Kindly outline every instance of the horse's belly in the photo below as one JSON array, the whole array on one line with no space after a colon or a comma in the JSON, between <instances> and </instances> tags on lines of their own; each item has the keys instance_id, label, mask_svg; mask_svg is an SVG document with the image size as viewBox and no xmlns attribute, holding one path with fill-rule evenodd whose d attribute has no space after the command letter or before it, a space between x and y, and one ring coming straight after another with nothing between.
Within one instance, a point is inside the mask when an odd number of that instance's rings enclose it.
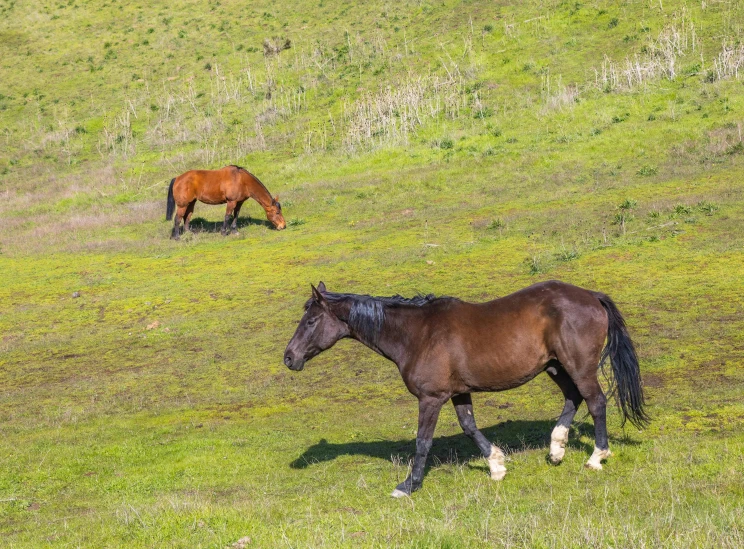
<instances>
[{"instance_id":1,"label":"horse's belly","mask_svg":"<svg viewBox=\"0 0 744 549\"><path fill-rule=\"evenodd\" d=\"M453 362L451 366L459 379L473 390L482 391L501 391L515 388L529 381L543 371L547 362L552 358L551 352L545 344L545 329L527 315L518 315L514 318L502 319L486 319L479 324L474 322L469 323L467 332L451 339L449 348ZM532 326L532 329L515 329L515 326Z\"/></svg>"},{"instance_id":2,"label":"horse's belly","mask_svg":"<svg viewBox=\"0 0 744 549\"><path fill-rule=\"evenodd\" d=\"M489 360L475 360L460 367L460 381L472 391L501 391L516 388L526 383L543 371L549 358L546 354L534 352L522 356L518 358L497 361Z\"/></svg>"},{"instance_id":3,"label":"horse's belly","mask_svg":"<svg viewBox=\"0 0 744 549\"><path fill-rule=\"evenodd\" d=\"M474 381L471 385L470 391L503 391L516 388L526 383L531 380L543 371L544 367L542 366L532 369L522 369L512 372L508 375L493 376L488 380L488 376Z\"/></svg>"},{"instance_id":4,"label":"horse's belly","mask_svg":"<svg viewBox=\"0 0 744 549\"><path fill-rule=\"evenodd\" d=\"M197 198L203 203L213 205L217 205L226 203L227 201L224 193L220 192L215 192L211 193L201 193Z\"/></svg>"}]
</instances>

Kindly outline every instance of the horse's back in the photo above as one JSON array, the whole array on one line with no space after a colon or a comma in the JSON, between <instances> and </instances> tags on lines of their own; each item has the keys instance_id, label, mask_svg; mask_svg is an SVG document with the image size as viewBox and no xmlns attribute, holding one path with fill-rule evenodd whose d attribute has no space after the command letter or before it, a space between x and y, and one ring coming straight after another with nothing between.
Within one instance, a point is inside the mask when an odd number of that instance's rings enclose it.
<instances>
[{"instance_id":1,"label":"horse's back","mask_svg":"<svg viewBox=\"0 0 744 549\"><path fill-rule=\"evenodd\" d=\"M455 300L437 305L433 303L426 321L428 325L428 355L441 357L444 362L439 366L449 370L454 383L464 390L504 390L521 385L543 370L546 363L569 347L589 341L593 347L602 343L607 330L606 316L600 303L591 291L557 281L550 281L537 284L483 304Z\"/></svg>"},{"instance_id":2,"label":"horse's back","mask_svg":"<svg viewBox=\"0 0 744 549\"><path fill-rule=\"evenodd\" d=\"M592 299L594 292L581 287L556 280L550 280L539 282L508 295L494 300L487 303L500 303L529 304L537 301L542 302L549 300L556 300L589 303Z\"/></svg>"},{"instance_id":3,"label":"horse's back","mask_svg":"<svg viewBox=\"0 0 744 549\"><path fill-rule=\"evenodd\" d=\"M239 194L234 187L239 186L239 179L236 168L232 165L214 170L190 170L177 177L174 186L174 193L177 201L188 203L195 199L208 204L220 204L225 203L230 195Z\"/></svg>"},{"instance_id":4,"label":"horse's back","mask_svg":"<svg viewBox=\"0 0 744 549\"><path fill-rule=\"evenodd\" d=\"M569 323L575 327L582 327L587 329L591 326L597 326L601 329L602 333L606 333L607 314L597 296L602 294L577 286L556 280L551 280L533 285L523 290L524 294L517 292L512 295L530 305L538 307L540 314L559 324Z\"/></svg>"}]
</instances>

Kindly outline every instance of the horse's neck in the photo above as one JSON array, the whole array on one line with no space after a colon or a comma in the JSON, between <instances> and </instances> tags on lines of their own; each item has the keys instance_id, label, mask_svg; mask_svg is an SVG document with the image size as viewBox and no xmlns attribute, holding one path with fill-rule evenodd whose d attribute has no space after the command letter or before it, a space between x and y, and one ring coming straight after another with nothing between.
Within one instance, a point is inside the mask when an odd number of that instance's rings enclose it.
<instances>
[{"instance_id":1,"label":"horse's neck","mask_svg":"<svg viewBox=\"0 0 744 549\"><path fill-rule=\"evenodd\" d=\"M264 185L254 176L246 171L244 171L242 175L243 177L248 179L248 185L250 188L251 195L265 210L269 208L273 202L271 195Z\"/></svg>"},{"instance_id":2,"label":"horse's neck","mask_svg":"<svg viewBox=\"0 0 744 549\"><path fill-rule=\"evenodd\" d=\"M418 310L405 307L385 307L384 321L375 341L370 341L364 336L351 331L349 336L363 344L379 354L401 366L405 359L408 342L413 334L411 330L412 327L408 321L417 314ZM354 299L350 298L341 301L333 305L333 312L339 318L347 322Z\"/></svg>"},{"instance_id":3,"label":"horse's neck","mask_svg":"<svg viewBox=\"0 0 744 549\"><path fill-rule=\"evenodd\" d=\"M420 308L405 307L386 307L385 320L378 341L380 348L379 353L396 363L400 369L408 360L408 352L411 347L411 340L416 338L420 323L416 322L417 318L424 314Z\"/></svg>"}]
</instances>

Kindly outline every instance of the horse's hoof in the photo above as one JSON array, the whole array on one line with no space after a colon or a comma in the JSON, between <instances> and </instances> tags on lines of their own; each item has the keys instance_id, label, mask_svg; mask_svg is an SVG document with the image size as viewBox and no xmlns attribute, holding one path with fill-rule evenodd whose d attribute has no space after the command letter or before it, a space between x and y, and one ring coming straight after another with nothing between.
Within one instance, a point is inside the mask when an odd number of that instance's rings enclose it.
<instances>
[{"instance_id":1,"label":"horse's hoof","mask_svg":"<svg viewBox=\"0 0 744 549\"><path fill-rule=\"evenodd\" d=\"M487 460L489 466L491 479L497 481L503 480L506 474L506 468L504 464L505 460L505 457L502 451L494 445L492 444L491 453Z\"/></svg>"},{"instance_id":2,"label":"horse's hoof","mask_svg":"<svg viewBox=\"0 0 744 549\"><path fill-rule=\"evenodd\" d=\"M500 481L504 479L507 471L505 467L504 467L500 470L492 470L490 475L492 480L496 481Z\"/></svg>"},{"instance_id":3,"label":"horse's hoof","mask_svg":"<svg viewBox=\"0 0 744 549\"><path fill-rule=\"evenodd\" d=\"M601 450L595 447L595 449L590 459L586 462L585 467L588 469L599 471L603 469L601 461L609 457L611 453L609 449Z\"/></svg>"},{"instance_id":4,"label":"horse's hoof","mask_svg":"<svg viewBox=\"0 0 744 549\"><path fill-rule=\"evenodd\" d=\"M410 494L396 488L391 494L391 497L396 498L396 499L406 497L410 497Z\"/></svg>"},{"instance_id":5,"label":"horse's hoof","mask_svg":"<svg viewBox=\"0 0 744 549\"><path fill-rule=\"evenodd\" d=\"M557 425L551 434L551 441L549 455L549 459L552 464L556 465L560 464L564 457L565 453L565 447L568 441L569 429L566 427L561 425Z\"/></svg>"},{"instance_id":6,"label":"horse's hoof","mask_svg":"<svg viewBox=\"0 0 744 549\"><path fill-rule=\"evenodd\" d=\"M551 452L548 457L551 464L555 465L559 465L562 461L564 457L565 453L565 449L561 448L561 449L553 453Z\"/></svg>"}]
</instances>

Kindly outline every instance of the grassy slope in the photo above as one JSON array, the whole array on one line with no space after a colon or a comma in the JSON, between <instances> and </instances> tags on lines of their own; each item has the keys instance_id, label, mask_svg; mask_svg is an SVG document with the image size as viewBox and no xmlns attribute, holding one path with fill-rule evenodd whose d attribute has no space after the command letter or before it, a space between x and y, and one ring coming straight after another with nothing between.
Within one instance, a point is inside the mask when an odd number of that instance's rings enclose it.
<instances>
[{"instance_id":1,"label":"grassy slope","mask_svg":"<svg viewBox=\"0 0 744 549\"><path fill-rule=\"evenodd\" d=\"M706 81L723 41L741 39L744 16L738 4L684 5L534 2L264 4L76 2L31 6L2 2L0 103L2 211L0 313L0 533L15 546L226 546L247 535L255 546L680 546L736 547L742 545L743 350L741 311L742 231L741 80ZM312 282L324 279L331 289L377 294L436 292L482 301L549 277L609 292L623 310L639 348L654 424L644 433L621 429L614 409L609 416L614 455L600 475L582 470L592 444L590 419L579 416L563 466L546 466L547 438L561 404L557 388L542 377L515 391L474 397L476 413L486 435L511 451L507 480L493 484L447 408L441 417L425 487L409 501L391 501L386 495L405 474L415 432L415 406L392 365L353 342L343 342L294 375L279 360ZM187 168L243 163L280 194L292 226L283 232L269 231L256 205L243 209L255 219L230 239L206 230L172 244L163 218L165 181ZM696 26L697 47L680 58L679 77L606 93L593 85L604 55L619 62L642 51L666 25L682 25L682 8ZM423 75L451 83L421 102L448 106L403 137L385 137L392 126L378 126L373 146L351 146L351 112L365 97L382 98L387 87L406 90ZM266 62L260 43L271 36L292 38L293 47ZM222 208L198 205L205 229L222 217ZM578 102L559 103L571 83L578 91Z\"/></svg>"}]
</instances>

